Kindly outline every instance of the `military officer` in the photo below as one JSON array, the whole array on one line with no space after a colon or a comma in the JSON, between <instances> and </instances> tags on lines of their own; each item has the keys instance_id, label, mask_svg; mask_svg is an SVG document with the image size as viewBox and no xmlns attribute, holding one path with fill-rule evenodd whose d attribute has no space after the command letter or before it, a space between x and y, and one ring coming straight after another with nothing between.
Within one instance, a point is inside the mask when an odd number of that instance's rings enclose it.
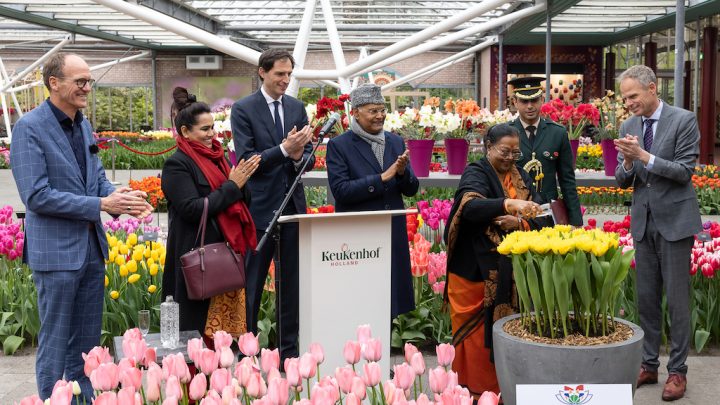
<instances>
[{"instance_id":1,"label":"military officer","mask_svg":"<svg viewBox=\"0 0 720 405\"><path fill-rule=\"evenodd\" d=\"M568 212L568 217L571 225L582 226L583 222L576 186L572 153L566 129L552 120L540 117L540 110L544 101L543 88L540 83L546 79L542 77L524 77L511 80L507 83L513 86L513 92L512 101L519 114L518 118L512 122L521 134L521 150L524 157L517 163L522 166L535 159L536 166L542 170L529 170L529 174L538 181L539 185L538 189L546 201L558 199L558 183Z\"/></svg>"}]
</instances>

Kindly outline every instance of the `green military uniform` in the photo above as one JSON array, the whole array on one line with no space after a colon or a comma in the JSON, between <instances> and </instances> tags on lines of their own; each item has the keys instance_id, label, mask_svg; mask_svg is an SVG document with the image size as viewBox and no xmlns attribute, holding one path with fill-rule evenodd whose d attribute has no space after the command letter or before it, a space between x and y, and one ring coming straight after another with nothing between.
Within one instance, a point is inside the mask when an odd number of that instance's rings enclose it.
<instances>
[{"instance_id":1,"label":"green military uniform","mask_svg":"<svg viewBox=\"0 0 720 405\"><path fill-rule=\"evenodd\" d=\"M569 221L572 225L581 226L583 223L579 200L577 192L572 153L566 129L562 126L542 117L537 125L534 142L532 146L519 118L510 123L520 132L522 159L517 163L522 166L532 159L532 153L535 152L535 158L541 162L544 176L541 187L540 193L546 201L558 198L558 183L568 210ZM534 178L537 173L532 172L530 177Z\"/></svg>"}]
</instances>

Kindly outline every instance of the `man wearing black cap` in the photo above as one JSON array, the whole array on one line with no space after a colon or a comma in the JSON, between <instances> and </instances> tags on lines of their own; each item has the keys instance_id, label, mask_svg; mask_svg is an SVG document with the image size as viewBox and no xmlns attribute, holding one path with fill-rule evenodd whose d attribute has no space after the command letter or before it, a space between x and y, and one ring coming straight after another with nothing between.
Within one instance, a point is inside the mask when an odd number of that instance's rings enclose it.
<instances>
[{"instance_id":1,"label":"man wearing black cap","mask_svg":"<svg viewBox=\"0 0 720 405\"><path fill-rule=\"evenodd\" d=\"M558 199L558 183L567 208L570 225L583 226L574 172L572 153L566 129L562 126L550 120L540 117L540 110L544 100L543 95L543 87L539 84L546 79L542 77L524 77L514 79L508 82L513 88L512 101L520 116L511 123L518 129L521 135L521 149L523 156L518 165L523 166L533 159L539 160L542 167L542 177L535 171L529 174L540 181L539 191L546 201Z\"/></svg>"}]
</instances>

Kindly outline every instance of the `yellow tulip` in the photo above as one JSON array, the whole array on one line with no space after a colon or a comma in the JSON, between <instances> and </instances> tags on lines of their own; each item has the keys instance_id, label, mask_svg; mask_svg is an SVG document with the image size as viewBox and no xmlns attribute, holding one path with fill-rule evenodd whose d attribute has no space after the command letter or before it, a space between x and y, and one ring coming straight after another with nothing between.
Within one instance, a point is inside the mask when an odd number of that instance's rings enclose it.
<instances>
[{"instance_id":1,"label":"yellow tulip","mask_svg":"<svg viewBox=\"0 0 720 405\"><path fill-rule=\"evenodd\" d=\"M127 270L131 273L136 273L138 269L137 264L138 263L134 260L131 260L127 262Z\"/></svg>"},{"instance_id":2,"label":"yellow tulip","mask_svg":"<svg viewBox=\"0 0 720 405\"><path fill-rule=\"evenodd\" d=\"M129 250L127 245L120 243L118 243L119 251L120 254L125 255L127 254Z\"/></svg>"},{"instance_id":3,"label":"yellow tulip","mask_svg":"<svg viewBox=\"0 0 720 405\"><path fill-rule=\"evenodd\" d=\"M550 244L548 240L544 238L536 238L538 239L534 239L530 242L531 250L532 252L540 254L545 254L549 251L551 250Z\"/></svg>"},{"instance_id":4,"label":"yellow tulip","mask_svg":"<svg viewBox=\"0 0 720 405\"><path fill-rule=\"evenodd\" d=\"M121 255L117 255L115 258L115 263L119 266L125 264L126 260L125 261L125 256Z\"/></svg>"},{"instance_id":5,"label":"yellow tulip","mask_svg":"<svg viewBox=\"0 0 720 405\"><path fill-rule=\"evenodd\" d=\"M156 292L157 288L156 286L151 284L152 285L148 286L148 292L151 294L155 292Z\"/></svg>"},{"instance_id":6,"label":"yellow tulip","mask_svg":"<svg viewBox=\"0 0 720 405\"><path fill-rule=\"evenodd\" d=\"M592 251L593 254L598 257L604 256L610 246L607 243L603 243L599 241L598 242L594 244Z\"/></svg>"},{"instance_id":7,"label":"yellow tulip","mask_svg":"<svg viewBox=\"0 0 720 405\"><path fill-rule=\"evenodd\" d=\"M133 274L128 278L128 282L131 284L133 284L136 282L141 278L140 274Z\"/></svg>"},{"instance_id":8,"label":"yellow tulip","mask_svg":"<svg viewBox=\"0 0 720 405\"><path fill-rule=\"evenodd\" d=\"M146 259L151 257L151 251L152 253L151 249L145 249L143 253L143 254Z\"/></svg>"},{"instance_id":9,"label":"yellow tulip","mask_svg":"<svg viewBox=\"0 0 720 405\"><path fill-rule=\"evenodd\" d=\"M119 297L119 292L115 290L114 290L110 292L110 296L113 300L117 300Z\"/></svg>"},{"instance_id":10,"label":"yellow tulip","mask_svg":"<svg viewBox=\"0 0 720 405\"><path fill-rule=\"evenodd\" d=\"M135 261L141 261L143 258L143 252L139 250L135 250L132 255L132 259Z\"/></svg>"},{"instance_id":11,"label":"yellow tulip","mask_svg":"<svg viewBox=\"0 0 720 405\"><path fill-rule=\"evenodd\" d=\"M108 262L114 262L116 257L117 257L117 253L115 248L114 248L109 252L108 257Z\"/></svg>"},{"instance_id":12,"label":"yellow tulip","mask_svg":"<svg viewBox=\"0 0 720 405\"><path fill-rule=\"evenodd\" d=\"M164 252L160 255L159 262L160 264L164 266L165 264L166 257L166 253Z\"/></svg>"},{"instance_id":13,"label":"yellow tulip","mask_svg":"<svg viewBox=\"0 0 720 405\"><path fill-rule=\"evenodd\" d=\"M109 236L107 240L110 247L114 247L117 245L118 241L116 237L114 236Z\"/></svg>"},{"instance_id":14,"label":"yellow tulip","mask_svg":"<svg viewBox=\"0 0 720 405\"><path fill-rule=\"evenodd\" d=\"M518 241L512 245L511 249L510 249L512 254L522 254L526 253L529 247L528 242L524 240L520 240Z\"/></svg>"},{"instance_id":15,"label":"yellow tulip","mask_svg":"<svg viewBox=\"0 0 720 405\"><path fill-rule=\"evenodd\" d=\"M137 244L138 239L137 234L133 233L130 233L127 238L127 243L129 246L133 246Z\"/></svg>"},{"instance_id":16,"label":"yellow tulip","mask_svg":"<svg viewBox=\"0 0 720 405\"><path fill-rule=\"evenodd\" d=\"M128 275L128 270L126 265L120 265L119 270L119 275L122 277L127 277Z\"/></svg>"},{"instance_id":17,"label":"yellow tulip","mask_svg":"<svg viewBox=\"0 0 720 405\"><path fill-rule=\"evenodd\" d=\"M151 258L155 261L157 261L159 257L160 254L158 250L153 250L151 253Z\"/></svg>"},{"instance_id":18,"label":"yellow tulip","mask_svg":"<svg viewBox=\"0 0 720 405\"><path fill-rule=\"evenodd\" d=\"M104 287L105 286L106 288L109 284L109 279L107 275L105 275Z\"/></svg>"},{"instance_id":19,"label":"yellow tulip","mask_svg":"<svg viewBox=\"0 0 720 405\"><path fill-rule=\"evenodd\" d=\"M157 264L152 264L149 268L149 273L151 276L155 276L158 272L158 268L159 268Z\"/></svg>"},{"instance_id":20,"label":"yellow tulip","mask_svg":"<svg viewBox=\"0 0 720 405\"><path fill-rule=\"evenodd\" d=\"M508 255L511 253L510 244L505 241L504 242L500 244L497 248L497 252L503 255Z\"/></svg>"},{"instance_id":21,"label":"yellow tulip","mask_svg":"<svg viewBox=\"0 0 720 405\"><path fill-rule=\"evenodd\" d=\"M152 266L155 262L155 260L151 257L146 260L148 266Z\"/></svg>"}]
</instances>

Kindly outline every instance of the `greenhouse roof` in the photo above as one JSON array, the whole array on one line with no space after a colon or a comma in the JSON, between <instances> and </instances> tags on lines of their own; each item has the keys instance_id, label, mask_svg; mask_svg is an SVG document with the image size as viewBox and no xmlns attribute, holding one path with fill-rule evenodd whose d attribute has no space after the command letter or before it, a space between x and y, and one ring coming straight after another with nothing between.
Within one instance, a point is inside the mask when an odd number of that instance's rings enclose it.
<instances>
[{"instance_id":1,"label":"greenhouse roof","mask_svg":"<svg viewBox=\"0 0 720 405\"><path fill-rule=\"evenodd\" d=\"M170 49L204 47L202 43L188 38L181 29L168 29L120 11L120 6L141 7L145 14L167 16L256 50L274 46L292 47L295 43L308 5L306 1L290 1L268 0L261 1L157 0L0 0L0 43L28 41L54 41L70 32L75 34L75 44L97 44L99 39L147 49ZM315 5L308 49L329 49L331 40L324 17L323 3L330 5L340 41L347 48L382 48L452 17L459 16L481 3L473 0L431 1L318 0ZM675 0L554 0L551 4L553 43L610 45L633 37L674 26ZM486 36L502 33L506 43L517 44L544 43L546 13L541 12L495 28L454 40L442 46L438 50L459 50L478 43ZM484 0L489 6L486 11L434 38L446 36L542 2L527 0ZM720 13L720 0L686 0L686 21Z\"/></svg>"}]
</instances>

